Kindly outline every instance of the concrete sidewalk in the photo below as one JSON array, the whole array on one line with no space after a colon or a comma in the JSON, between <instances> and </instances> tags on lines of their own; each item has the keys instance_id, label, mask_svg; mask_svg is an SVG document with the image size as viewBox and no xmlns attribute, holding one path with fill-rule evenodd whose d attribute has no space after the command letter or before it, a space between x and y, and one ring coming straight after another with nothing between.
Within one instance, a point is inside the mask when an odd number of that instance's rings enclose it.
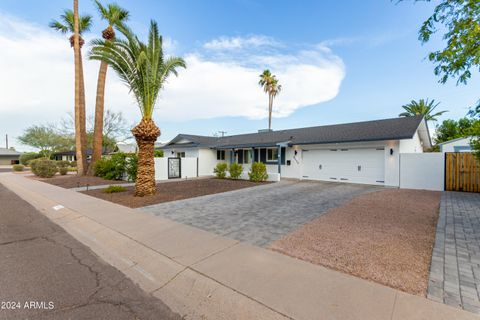
<instances>
[{"instance_id":1,"label":"concrete sidewalk","mask_svg":"<svg viewBox=\"0 0 480 320\"><path fill-rule=\"evenodd\" d=\"M244 244L188 226L183 225L82 194L11 174L2 174L0 182L29 202L112 265L123 272L147 291L158 297L174 310L190 319L443 319L480 319L476 315L419 297L410 295L381 285L314 265L264 249Z\"/></svg>"}]
</instances>

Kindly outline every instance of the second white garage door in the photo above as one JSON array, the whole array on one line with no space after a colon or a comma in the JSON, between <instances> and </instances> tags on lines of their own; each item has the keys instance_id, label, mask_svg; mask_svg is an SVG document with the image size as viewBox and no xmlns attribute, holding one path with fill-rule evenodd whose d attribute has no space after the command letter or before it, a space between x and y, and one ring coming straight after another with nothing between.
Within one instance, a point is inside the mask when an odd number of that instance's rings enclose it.
<instances>
[{"instance_id":1,"label":"second white garage door","mask_svg":"<svg viewBox=\"0 0 480 320\"><path fill-rule=\"evenodd\" d=\"M368 149L337 149L315 150L303 150L302 175L305 179L323 180L330 181L375 184L383 184L385 172L385 152L383 148L370 148Z\"/></svg>"}]
</instances>

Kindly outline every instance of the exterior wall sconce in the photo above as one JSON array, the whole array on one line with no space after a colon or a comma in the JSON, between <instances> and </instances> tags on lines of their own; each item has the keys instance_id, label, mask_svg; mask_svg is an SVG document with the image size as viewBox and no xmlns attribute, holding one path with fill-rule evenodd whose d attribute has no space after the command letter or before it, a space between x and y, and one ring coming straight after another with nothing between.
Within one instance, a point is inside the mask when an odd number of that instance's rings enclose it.
<instances>
[{"instance_id":1,"label":"exterior wall sconce","mask_svg":"<svg viewBox=\"0 0 480 320\"><path fill-rule=\"evenodd\" d=\"M174 154L174 150L172 150L171 152L172 156Z\"/></svg>"},{"instance_id":2,"label":"exterior wall sconce","mask_svg":"<svg viewBox=\"0 0 480 320\"><path fill-rule=\"evenodd\" d=\"M394 151L393 148L390 148L390 155L393 155Z\"/></svg>"},{"instance_id":3,"label":"exterior wall sconce","mask_svg":"<svg viewBox=\"0 0 480 320\"><path fill-rule=\"evenodd\" d=\"M294 150L294 155L297 155L298 154L298 150Z\"/></svg>"}]
</instances>

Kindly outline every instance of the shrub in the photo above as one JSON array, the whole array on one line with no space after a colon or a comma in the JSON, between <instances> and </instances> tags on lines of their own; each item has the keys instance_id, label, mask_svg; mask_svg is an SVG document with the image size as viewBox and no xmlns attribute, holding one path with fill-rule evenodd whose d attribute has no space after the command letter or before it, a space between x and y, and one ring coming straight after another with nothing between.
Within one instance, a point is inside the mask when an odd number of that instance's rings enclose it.
<instances>
[{"instance_id":1,"label":"shrub","mask_svg":"<svg viewBox=\"0 0 480 320\"><path fill-rule=\"evenodd\" d=\"M68 173L69 169L69 167L58 167L58 171L60 174L61 175L66 175Z\"/></svg>"},{"instance_id":2,"label":"shrub","mask_svg":"<svg viewBox=\"0 0 480 320\"><path fill-rule=\"evenodd\" d=\"M216 167L214 168L214 172L217 178L224 179L226 176L226 172L228 167L226 163L217 163Z\"/></svg>"},{"instance_id":3,"label":"shrub","mask_svg":"<svg viewBox=\"0 0 480 320\"><path fill-rule=\"evenodd\" d=\"M12 168L13 170L14 171L20 172L24 170L24 165L20 164L16 164L15 166L14 164Z\"/></svg>"},{"instance_id":4,"label":"shrub","mask_svg":"<svg viewBox=\"0 0 480 320\"><path fill-rule=\"evenodd\" d=\"M125 172L129 181L136 181L138 166L138 155L136 154L131 154L127 156L126 161Z\"/></svg>"},{"instance_id":5,"label":"shrub","mask_svg":"<svg viewBox=\"0 0 480 320\"><path fill-rule=\"evenodd\" d=\"M30 163L31 169L34 174L40 177L44 178L48 178L52 177L56 174L57 170L57 168L56 161L45 158L37 158L39 159L31 160Z\"/></svg>"},{"instance_id":6,"label":"shrub","mask_svg":"<svg viewBox=\"0 0 480 320\"><path fill-rule=\"evenodd\" d=\"M250 172L248 174L251 181L259 182L261 181L265 181L269 178L268 177L266 166L264 163L260 162L254 162L252 165Z\"/></svg>"},{"instance_id":7,"label":"shrub","mask_svg":"<svg viewBox=\"0 0 480 320\"><path fill-rule=\"evenodd\" d=\"M57 161L56 161L58 169L59 168L66 167L67 169L70 165L70 162L69 161L59 160Z\"/></svg>"},{"instance_id":8,"label":"shrub","mask_svg":"<svg viewBox=\"0 0 480 320\"><path fill-rule=\"evenodd\" d=\"M101 158L93 164L94 166L94 175L108 180L114 180L117 178L118 172L117 173L115 162L110 158Z\"/></svg>"},{"instance_id":9,"label":"shrub","mask_svg":"<svg viewBox=\"0 0 480 320\"><path fill-rule=\"evenodd\" d=\"M39 153L33 152L29 152L27 153L23 153L19 158L20 164L24 165L28 165L29 163L29 161L42 157Z\"/></svg>"},{"instance_id":10,"label":"shrub","mask_svg":"<svg viewBox=\"0 0 480 320\"><path fill-rule=\"evenodd\" d=\"M71 161L70 164L71 167L77 167L77 162L75 161Z\"/></svg>"},{"instance_id":11,"label":"shrub","mask_svg":"<svg viewBox=\"0 0 480 320\"><path fill-rule=\"evenodd\" d=\"M238 179L242 173L243 171L243 166L240 164L236 163L232 163L229 168L230 177L233 179Z\"/></svg>"},{"instance_id":12,"label":"shrub","mask_svg":"<svg viewBox=\"0 0 480 320\"><path fill-rule=\"evenodd\" d=\"M162 150L154 150L154 157L164 157L164 151Z\"/></svg>"},{"instance_id":13,"label":"shrub","mask_svg":"<svg viewBox=\"0 0 480 320\"><path fill-rule=\"evenodd\" d=\"M116 193L123 192L127 191L127 188L123 187L124 186L114 185L110 185L110 186L104 189L103 192L106 193Z\"/></svg>"},{"instance_id":14,"label":"shrub","mask_svg":"<svg viewBox=\"0 0 480 320\"><path fill-rule=\"evenodd\" d=\"M129 180L136 180L137 168L137 164L138 162L136 154L117 153L108 158L103 158L97 161L94 165L94 171L95 175L103 178L109 180L121 180L126 173Z\"/></svg>"}]
</instances>

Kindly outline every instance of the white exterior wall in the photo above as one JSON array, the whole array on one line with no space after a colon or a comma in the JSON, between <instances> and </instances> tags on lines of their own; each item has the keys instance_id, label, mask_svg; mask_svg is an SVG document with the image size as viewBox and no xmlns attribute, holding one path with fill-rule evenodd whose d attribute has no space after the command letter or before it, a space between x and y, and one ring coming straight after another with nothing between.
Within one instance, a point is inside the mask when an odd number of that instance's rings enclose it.
<instances>
[{"instance_id":1,"label":"white exterior wall","mask_svg":"<svg viewBox=\"0 0 480 320\"><path fill-rule=\"evenodd\" d=\"M198 175L201 176L210 176L214 175L213 170L218 162L226 162L226 160L221 161L217 161L217 154L216 150L208 149L199 149L198 152ZM226 154L226 158L227 160L227 156Z\"/></svg>"},{"instance_id":2,"label":"white exterior wall","mask_svg":"<svg viewBox=\"0 0 480 320\"><path fill-rule=\"evenodd\" d=\"M402 153L400 156L400 188L435 190L441 191L444 190L444 162L445 164L444 153Z\"/></svg>"},{"instance_id":3,"label":"white exterior wall","mask_svg":"<svg viewBox=\"0 0 480 320\"><path fill-rule=\"evenodd\" d=\"M469 149L460 150L460 152L471 152L470 142L471 138L469 137L465 138L448 142L445 143L440 146L441 148L441 152L445 153L446 152L455 152L455 147L468 147Z\"/></svg>"},{"instance_id":4,"label":"white exterior wall","mask_svg":"<svg viewBox=\"0 0 480 320\"><path fill-rule=\"evenodd\" d=\"M400 140L399 145L399 152L402 153L422 153L423 151L423 147L419 136L417 131L413 137L412 139L408 139Z\"/></svg>"},{"instance_id":5,"label":"white exterior wall","mask_svg":"<svg viewBox=\"0 0 480 320\"><path fill-rule=\"evenodd\" d=\"M199 153L199 149L197 148L173 148L171 149L164 149L164 157L168 158L169 157L176 157L177 152L185 152L185 157L191 157L189 158L198 157ZM172 152L173 150L173 154Z\"/></svg>"},{"instance_id":6,"label":"white exterior wall","mask_svg":"<svg viewBox=\"0 0 480 320\"><path fill-rule=\"evenodd\" d=\"M399 187L400 176L399 151L399 146L400 142L397 140L394 140L385 142L385 181L384 185L389 186L394 186ZM391 148L393 150L393 154L391 156L390 152Z\"/></svg>"}]
</instances>

